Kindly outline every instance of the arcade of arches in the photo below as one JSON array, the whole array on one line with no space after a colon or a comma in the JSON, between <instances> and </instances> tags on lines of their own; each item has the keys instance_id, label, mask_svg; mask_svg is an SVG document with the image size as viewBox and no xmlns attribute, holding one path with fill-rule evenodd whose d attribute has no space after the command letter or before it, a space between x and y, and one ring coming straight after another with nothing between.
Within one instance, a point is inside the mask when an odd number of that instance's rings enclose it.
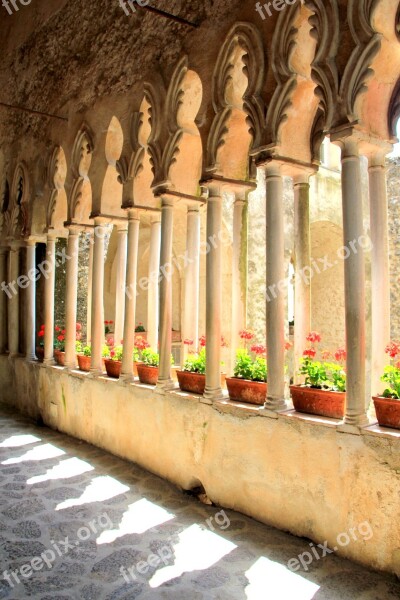
<instances>
[{"instance_id":1,"label":"arcade of arches","mask_svg":"<svg viewBox=\"0 0 400 600\"><path fill-rule=\"evenodd\" d=\"M0 295L0 352L1 400L52 427L135 462L188 490L203 485L211 501L315 541L336 539L336 535L368 519L374 531L373 540L339 549L344 556L400 575L400 529L398 515L400 488L400 432L378 427L371 409L371 395L379 393L385 346L398 326L390 297L399 257L389 261L389 244L396 249L396 233L388 227L387 157L393 150L400 111L400 13L398 0L299 0L262 21L250 0L192 3L179 14L198 25L195 29L139 10L128 18L117 2L54 3L52 9L40 0L4 20L0 101L41 111L42 115L0 108L0 281L22 285ZM328 346L347 346L346 414L343 421L296 414L289 400L288 382L296 373L308 331L319 330ZM251 326L267 347L268 389L264 407L229 402L221 377L221 366L229 375L240 329ZM175 383L170 353L181 363L187 352L184 339L196 340L206 335L206 385L203 397L181 392ZM135 377L132 356L136 324L143 322L149 345L161 355L156 388L140 384ZM114 339L124 339L120 381L103 374L104 319L114 321ZM91 372L77 371L75 341L78 310L84 315L84 334L91 343ZM53 363L54 329L58 314L65 315L65 367ZM66 263L30 279L26 276L44 261ZM43 364L35 356L40 324L45 323ZM39 5L35 31L23 19ZM79 271L83 252L88 266L83 279ZM294 346L285 354L285 341L289 336ZM314 277L295 277L306 268ZM317 271L328 255L331 266ZM65 266L65 283L56 283ZM340 250L347 255L335 261Z\"/></svg>"}]
</instances>

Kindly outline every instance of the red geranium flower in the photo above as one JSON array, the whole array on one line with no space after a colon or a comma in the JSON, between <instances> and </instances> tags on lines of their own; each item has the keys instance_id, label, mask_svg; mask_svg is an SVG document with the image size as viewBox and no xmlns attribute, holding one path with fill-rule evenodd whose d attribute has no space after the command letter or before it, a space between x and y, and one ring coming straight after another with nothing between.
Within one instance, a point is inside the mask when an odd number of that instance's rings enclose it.
<instances>
[{"instance_id":1,"label":"red geranium flower","mask_svg":"<svg viewBox=\"0 0 400 600\"><path fill-rule=\"evenodd\" d=\"M193 345L193 340L189 339L185 339L183 343L186 345L191 346Z\"/></svg>"},{"instance_id":2,"label":"red geranium flower","mask_svg":"<svg viewBox=\"0 0 400 600\"><path fill-rule=\"evenodd\" d=\"M332 358L332 353L328 350L324 350L322 353L322 359L324 360L328 360Z\"/></svg>"},{"instance_id":3,"label":"red geranium flower","mask_svg":"<svg viewBox=\"0 0 400 600\"><path fill-rule=\"evenodd\" d=\"M339 362L343 362L346 360L347 354L346 350L343 348L338 348L334 355L336 361Z\"/></svg>"},{"instance_id":4,"label":"red geranium flower","mask_svg":"<svg viewBox=\"0 0 400 600\"><path fill-rule=\"evenodd\" d=\"M250 350L256 354L259 355L265 355L266 353L266 346L261 344L256 344L252 346L251 346Z\"/></svg>"},{"instance_id":5,"label":"red geranium flower","mask_svg":"<svg viewBox=\"0 0 400 600\"><path fill-rule=\"evenodd\" d=\"M60 327L59 326L55 326L55 331L58 332L60 331Z\"/></svg>"},{"instance_id":6,"label":"red geranium flower","mask_svg":"<svg viewBox=\"0 0 400 600\"><path fill-rule=\"evenodd\" d=\"M64 341L65 338L64 335L59 334L61 335L57 336L58 341Z\"/></svg>"},{"instance_id":7,"label":"red geranium flower","mask_svg":"<svg viewBox=\"0 0 400 600\"><path fill-rule=\"evenodd\" d=\"M303 355L305 357L314 358L316 354L316 350L312 348L311 348L304 350Z\"/></svg>"},{"instance_id":8,"label":"red geranium flower","mask_svg":"<svg viewBox=\"0 0 400 600\"><path fill-rule=\"evenodd\" d=\"M312 343L316 343L321 341L321 337L319 333L314 331L312 332L310 332L306 338L306 340Z\"/></svg>"},{"instance_id":9,"label":"red geranium flower","mask_svg":"<svg viewBox=\"0 0 400 600\"><path fill-rule=\"evenodd\" d=\"M41 329L38 333L38 337L43 337L45 333L43 329Z\"/></svg>"},{"instance_id":10,"label":"red geranium flower","mask_svg":"<svg viewBox=\"0 0 400 600\"><path fill-rule=\"evenodd\" d=\"M82 327L82 326L78 321L76 324L76 331L81 331Z\"/></svg>"},{"instance_id":11,"label":"red geranium flower","mask_svg":"<svg viewBox=\"0 0 400 600\"><path fill-rule=\"evenodd\" d=\"M254 338L254 332L250 329L244 329L239 332L239 337L244 340L249 341Z\"/></svg>"},{"instance_id":12,"label":"red geranium flower","mask_svg":"<svg viewBox=\"0 0 400 600\"><path fill-rule=\"evenodd\" d=\"M392 341L386 346L385 351L385 353L390 354L388 355L392 358L396 358L400 353L400 342L396 341Z\"/></svg>"},{"instance_id":13,"label":"red geranium flower","mask_svg":"<svg viewBox=\"0 0 400 600\"><path fill-rule=\"evenodd\" d=\"M293 345L290 341L285 341L285 350L289 350Z\"/></svg>"},{"instance_id":14,"label":"red geranium flower","mask_svg":"<svg viewBox=\"0 0 400 600\"><path fill-rule=\"evenodd\" d=\"M205 347L206 343L206 339L204 335L202 335L199 339L199 346L201 347Z\"/></svg>"}]
</instances>

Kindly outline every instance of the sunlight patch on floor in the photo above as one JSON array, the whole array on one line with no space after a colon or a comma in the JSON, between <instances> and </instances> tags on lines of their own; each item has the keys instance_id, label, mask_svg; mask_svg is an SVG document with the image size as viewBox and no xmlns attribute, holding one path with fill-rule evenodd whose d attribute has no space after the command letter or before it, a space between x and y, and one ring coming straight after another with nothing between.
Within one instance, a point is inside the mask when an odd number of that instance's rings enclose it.
<instances>
[{"instance_id":1,"label":"sunlight patch on floor","mask_svg":"<svg viewBox=\"0 0 400 600\"><path fill-rule=\"evenodd\" d=\"M284 600L292 598L298 600L311 600L319 589L320 586L292 571L283 565L270 560L265 557L261 557L244 573L250 583L245 590L247 600L265 600L268 596L268 600Z\"/></svg>"},{"instance_id":2,"label":"sunlight patch on floor","mask_svg":"<svg viewBox=\"0 0 400 600\"><path fill-rule=\"evenodd\" d=\"M114 478L110 476L100 476L92 480L79 498L72 498L64 501L56 506L56 511L71 507L95 502L99 502L107 500L117 496L131 489Z\"/></svg>"},{"instance_id":3,"label":"sunlight patch on floor","mask_svg":"<svg viewBox=\"0 0 400 600\"><path fill-rule=\"evenodd\" d=\"M22 434L20 435L14 435L8 438L0 443L0 448L15 448L34 443L42 441L40 440L42 439L30 434Z\"/></svg>"},{"instance_id":4,"label":"sunlight patch on floor","mask_svg":"<svg viewBox=\"0 0 400 600\"><path fill-rule=\"evenodd\" d=\"M162 524L174 518L176 516L163 508L144 498L129 505L122 517L121 521L117 529L105 531L99 537L96 541L98 545L114 542L116 539L129 534L141 534L151 528Z\"/></svg>"},{"instance_id":5,"label":"sunlight patch on floor","mask_svg":"<svg viewBox=\"0 0 400 600\"><path fill-rule=\"evenodd\" d=\"M157 571L149 581L150 587L155 588L160 586L166 582L181 576L183 573L207 569L219 561L237 547L235 544L216 534L208 530L202 529L198 524L194 524L179 534L179 542L176 544L172 544L175 557L175 561L173 565L165 567Z\"/></svg>"},{"instance_id":6,"label":"sunlight patch on floor","mask_svg":"<svg viewBox=\"0 0 400 600\"><path fill-rule=\"evenodd\" d=\"M66 479L82 474L95 469L90 464L80 459L74 457L60 462L59 464L47 470L46 474L32 477L27 480L27 484L31 485L49 480Z\"/></svg>"},{"instance_id":7,"label":"sunlight patch on floor","mask_svg":"<svg viewBox=\"0 0 400 600\"><path fill-rule=\"evenodd\" d=\"M12 458L6 460L1 463L3 465L8 465L15 464L27 461L40 461L44 460L58 457L67 454L63 451L52 444L43 444L32 449L28 451L20 457Z\"/></svg>"}]
</instances>

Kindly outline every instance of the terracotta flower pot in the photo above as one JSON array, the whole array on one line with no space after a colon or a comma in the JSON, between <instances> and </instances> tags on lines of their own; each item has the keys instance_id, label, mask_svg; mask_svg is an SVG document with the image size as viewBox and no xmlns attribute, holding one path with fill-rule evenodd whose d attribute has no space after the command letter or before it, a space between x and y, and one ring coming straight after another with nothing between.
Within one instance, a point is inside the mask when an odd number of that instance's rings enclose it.
<instances>
[{"instance_id":1,"label":"terracotta flower pot","mask_svg":"<svg viewBox=\"0 0 400 600\"><path fill-rule=\"evenodd\" d=\"M65 352L63 351L58 350L54 350L54 358L57 364L61 366L65 366Z\"/></svg>"},{"instance_id":2,"label":"terracotta flower pot","mask_svg":"<svg viewBox=\"0 0 400 600\"><path fill-rule=\"evenodd\" d=\"M226 383L230 400L260 405L264 405L267 393L267 383L254 381L235 377L226 377Z\"/></svg>"},{"instance_id":3,"label":"terracotta flower pot","mask_svg":"<svg viewBox=\"0 0 400 600\"><path fill-rule=\"evenodd\" d=\"M373 397L377 419L380 426L393 428L400 429L400 400L390 398L378 397Z\"/></svg>"},{"instance_id":4,"label":"terracotta flower pot","mask_svg":"<svg viewBox=\"0 0 400 600\"><path fill-rule=\"evenodd\" d=\"M121 370L122 361L117 361L110 359L105 359L104 362L106 370L108 376L114 378L119 378Z\"/></svg>"},{"instance_id":5,"label":"terracotta flower pot","mask_svg":"<svg viewBox=\"0 0 400 600\"><path fill-rule=\"evenodd\" d=\"M43 362L44 358L44 348L39 346L37 348L36 346L35 352L37 359L41 362Z\"/></svg>"},{"instance_id":6,"label":"terracotta flower pot","mask_svg":"<svg viewBox=\"0 0 400 600\"><path fill-rule=\"evenodd\" d=\"M145 364L141 363L137 363L137 370L140 382L146 384L152 385L156 385L158 378L158 367L149 366Z\"/></svg>"},{"instance_id":7,"label":"terracotta flower pot","mask_svg":"<svg viewBox=\"0 0 400 600\"><path fill-rule=\"evenodd\" d=\"M346 397L346 393L319 389L306 386L290 386L290 390L295 410L302 413L312 414L340 419L344 417Z\"/></svg>"},{"instance_id":8,"label":"terracotta flower pot","mask_svg":"<svg viewBox=\"0 0 400 600\"><path fill-rule=\"evenodd\" d=\"M80 354L78 354L77 357L78 361L79 369L86 372L89 372L91 367L91 357Z\"/></svg>"},{"instance_id":9,"label":"terracotta flower pot","mask_svg":"<svg viewBox=\"0 0 400 600\"><path fill-rule=\"evenodd\" d=\"M190 392L196 394L203 395L205 388L205 375L203 374L192 372L177 370L176 372L179 384L180 389L183 391Z\"/></svg>"}]
</instances>

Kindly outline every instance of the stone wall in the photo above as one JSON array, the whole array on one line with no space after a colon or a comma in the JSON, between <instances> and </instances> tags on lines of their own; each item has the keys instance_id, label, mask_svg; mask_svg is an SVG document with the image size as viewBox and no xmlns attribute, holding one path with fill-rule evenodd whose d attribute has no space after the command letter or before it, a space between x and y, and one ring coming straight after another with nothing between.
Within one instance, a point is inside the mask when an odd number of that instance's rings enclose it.
<instances>
[{"instance_id":1,"label":"stone wall","mask_svg":"<svg viewBox=\"0 0 400 600\"><path fill-rule=\"evenodd\" d=\"M400 313L400 157L388 160L388 211L389 233L389 240L391 287L391 334L393 339L400 339L400 321L399 317Z\"/></svg>"}]
</instances>

